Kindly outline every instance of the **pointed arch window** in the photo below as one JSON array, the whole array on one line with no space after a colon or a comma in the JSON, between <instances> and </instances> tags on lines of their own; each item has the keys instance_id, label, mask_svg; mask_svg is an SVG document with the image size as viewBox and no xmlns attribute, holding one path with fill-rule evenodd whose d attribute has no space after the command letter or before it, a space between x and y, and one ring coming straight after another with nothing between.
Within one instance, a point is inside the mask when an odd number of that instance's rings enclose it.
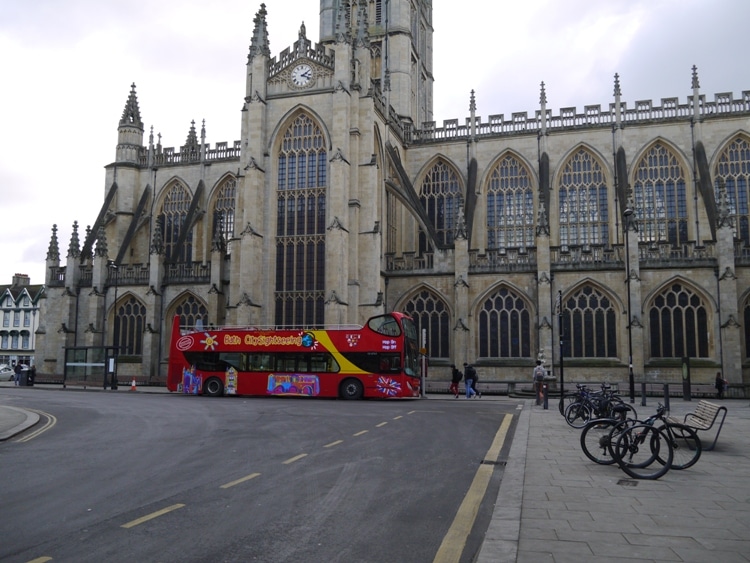
<instances>
[{"instance_id":1,"label":"pointed arch window","mask_svg":"<svg viewBox=\"0 0 750 563\"><path fill-rule=\"evenodd\" d=\"M278 158L275 305L275 321L277 325L321 326L324 322L326 204L327 188L327 153L323 133L319 125L306 114L300 114L284 133Z\"/></svg>"},{"instance_id":2,"label":"pointed arch window","mask_svg":"<svg viewBox=\"0 0 750 563\"><path fill-rule=\"evenodd\" d=\"M533 230L534 222L533 197L530 172L527 167L513 155L508 155L501 159L491 172L487 192L487 235L489 248L525 247L534 246Z\"/></svg>"},{"instance_id":3,"label":"pointed arch window","mask_svg":"<svg viewBox=\"0 0 750 563\"><path fill-rule=\"evenodd\" d=\"M566 357L581 358L614 358L618 356L616 330L616 312L612 302L602 291L591 285L585 285L566 298L563 314L563 332L568 338L564 349Z\"/></svg>"},{"instance_id":4,"label":"pointed arch window","mask_svg":"<svg viewBox=\"0 0 750 563\"><path fill-rule=\"evenodd\" d=\"M676 282L664 289L653 299L649 312L649 321L651 356L659 358L708 357L709 353L708 337L710 330L708 308L700 296L682 283Z\"/></svg>"},{"instance_id":5,"label":"pointed arch window","mask_svg":"<svg viewBox=\"0 0 750 563\"><path fill-rule=\"evenodd\" d=\"M743 241L745 245L750 245L750 211L748 203L748 189L750 182L750 142L745 136L738 136L722 151L717 164L715 177L724 179L728 198L730 216L734 218L735 237ZM718 202L718 181L716 187L716 194Z\"/></svg>"},{"instance_id":6,"label":"pointed arch window","mask_svg":"<svg viewBox=\"0 0 750 563\"><path fill-rule=\"evenodd\" d=\"M442 159L438 160L427 173L420 187L420 200L425 209L430 220L436 231L438 243L447 247L453 244L458 210L462 203L462 193L459 186L458 176L454 168Z\"/></svg>"},{"instance_id":7,"label":"pointed arch window","mask_svg":"<svg viewBox=\"0 0 750 563\"><path fill-rule=\"evenodd\" d=\"M178 241L186 220L191 201L190 193L181 183L177 182L169 190L163 204L161 220L162 232L164 237L165 251L168 260L176 262L192 262L192 235L188 235L182 248L177 248Z\"/></svg>"},{"instance_id":8,"label":"pointed arch window","mask_svg":"<svg viewBox=\"0 0 750 563\"><path fill-rule=\"evenodd\" d=\"M562 168L559 187L560 243L562 247L573 245L608 244L608 210L607 189L601 164L588 150L582 148L569 158Z\"/></svg>"},{"instance_id":9,"label":"pointed arch window","mask_svg":"<svg viewBox=\"0 0 750 563\"><path fill-rule=\"evenodd\" d=\"M479 328L479 357L486 358L527 358L531 356L531 316L527 303L518 293L507 287L502 287L486 299L483 304L478 316Z\"/></svg>"},{"instance_id":10,"label":"pointed arch window","mask_svg":"<svg viewBox=\"0 0 750 563\"><path fill-rule=\"evenodd\" d=\"M636 166L634 191L635 211L639 227L639 241L644 242L669 242L674 246L688 242L688 223L685 172L674 152L662 143L656 143L643 157Z\"/></svg>"},{"instance_id":11,"label":"pointed arch window","mask_svg":"<svg viewBox=\"0 0 750 563\"><path fill-rule=\"evenodd\" d=\"M133 296L128 296L117 303L115 308L116 314L114 319L113 336L113 345L118 348L118 354L140 356L143 351L143 337L146 321L146 306Z\"/></svg>"},{"instance_id":12,"label":"pointed arch window","mask_svg":"<svg viewBox=\"0 0 750 563\"><path fill-rule=\"evenodd\" d=\"M208 311L204 303L191 294L186 296L176 305L174 314L180 317L180 327L191 328L208 325Z\"/></svg>"},{"instance_id":13,"label":"pointed arch window","mask_svg":"<svg viewBox=\"0 0 750 563\"><path fill-rule=\"evenodd\" d=\"M428 290L422 290L408 301L404 307L404 311L411 316L417 325L418 333L421 342L422 329L426 329L427 347L430 357L437 358L450 358L449 336L450 332L450 316L445 302L433 292Z\"/></svg>"},{"instance_id":14,"label":"pointed arch window","mask_svg":"<svg viewBox=\"0 0 750 563\"><path fill-rule=\"evenodd\" d=\"M237 182L235 178L231 178L226 180L218 192L214 206L214 226L213 230L214 236L219 235L227 246L234 236L236 199Z\"/></svg>"}]
</instances>

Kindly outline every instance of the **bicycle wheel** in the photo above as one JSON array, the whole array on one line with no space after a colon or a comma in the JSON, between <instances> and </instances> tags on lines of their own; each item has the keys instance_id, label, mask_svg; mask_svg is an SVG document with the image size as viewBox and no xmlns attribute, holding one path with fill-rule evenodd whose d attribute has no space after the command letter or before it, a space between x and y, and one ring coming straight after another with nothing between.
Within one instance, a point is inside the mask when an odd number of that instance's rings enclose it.
<instances>
[{"instance_id":1,"label":"bicycle wheel","mask_svg":"<svg viewBox=\"0 0 750 563\"><path fill-rule=\"evenodd\" d=\"M679 470L688 468L695 464L701 456L702 450L702 445L700 439L694 429L688 426L677 423L669 423L660 429L671 443L674 453L671 468ZM661 456L658 462L663 463Z\"/></svg>"},{"instance_id":2,"label":"bicycle wheel","mask_svg":"<svg viewBox=\"0 0 750 563\"><path fill-rule=\"evenodd\" d=\"M583 403L577 402L579 403L573 403L568 406L565 411L565 421L571 426L575 428L582 428L591 418L591 410L589 406Z\"/></svg>"},{"instance_id":3,"label":"bicycle wheel","mask_svg":"<svg viewBox=\"0 0 750 563\"><path fill-rule=\"evenodd\" d=\"M672 446L667 436L652 426L640 424L628 428L618 436L613 451L614 456L619 466L625 473L634 478L655 480L661 477L671 468L674 454Z\"/></svg>"},{"instance_id":4,"label":"bicycle wheel","mask_svg":"<svg viewBox=\"0 0 750 563\"><path fill-rule=\"evenodd\" d=\"M611 418L623 421L626 420L637 420L637 413L634 407L624 401L617 399L613 399L608 405L608 418Z\"/></svg>"},{"instance_id":5,"label":"bicycle wheel","mask_svg":"<svg viewBox=\"0 0 750 563\"><path fill-rule=\"evenodd\" d=\"M604 465L614 464L616 461L612 453L611 442L613 438L613 431L617 425L617 421L610 419L600 419L588 422L583 429L580 440L581 446L584 453L588 458L596 463Z\"/></svg>"}]
</instances>

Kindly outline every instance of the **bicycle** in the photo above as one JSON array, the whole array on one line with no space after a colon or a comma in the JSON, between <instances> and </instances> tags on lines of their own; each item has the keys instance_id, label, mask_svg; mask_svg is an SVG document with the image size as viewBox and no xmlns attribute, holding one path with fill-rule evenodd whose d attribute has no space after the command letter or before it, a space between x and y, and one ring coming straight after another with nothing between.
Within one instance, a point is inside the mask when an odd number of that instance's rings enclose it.
<instances>
[{"instance_id":1,"label":"bicycle","mask_svg":"<svg viewBox=\"0 0 750 563\"><path fill-rule=\"evenodd\" d=\"M616 463L631 477L646 479L657 479L670 469L680 470L689 468L697 462L702 452L702 444L694 429L683 424L668 421L665 406L659 403L656 413L644 421L630 419L623 421L609 419L593 421L584 428L581 435L581 446L586 456L597 463L605 465ZM660 466L649 469L656 461ZM648 449L642 448L648 441ZM657 426L659 420L662 424Z\"/></svg>"},{"instance_id":2,"label":"bicycle","mask_svg":"<svg viewBox=\"0 0 750 563\"><path fill-rule=\"evenodd\" d=\"M584 384L577 384L578 391L573 397L576 399L565 408L564 417L567 423L574 428L583 428L591 419L607 419L612 418L620 420L627 420L629 413L634 419L638 415L633 407L625 403L623 399L611 390L611 386L603 383L599 392L590 391Z\"/></svg>"}]
</instances>

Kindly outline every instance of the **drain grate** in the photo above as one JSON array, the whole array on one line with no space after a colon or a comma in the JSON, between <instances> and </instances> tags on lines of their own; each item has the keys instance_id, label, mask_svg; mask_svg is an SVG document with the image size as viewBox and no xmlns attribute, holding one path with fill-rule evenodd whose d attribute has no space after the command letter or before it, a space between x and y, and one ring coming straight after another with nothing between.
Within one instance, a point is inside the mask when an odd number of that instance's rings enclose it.
<instances>
[{"instance_id":1,"label":"drain grate","mask_svg":"<svg viewBox=\"0 0 750 563\"><path fill-rule=\"evenodd\" d=\"M619 485L630 487L635 487L639 484L636 480L628 479L622 479L617 482L618 486Z\"/></svg>"},{"instance_id":2,"label":"drain grate","mask_svg":"<svg viewBox=\"0 0 750 563\"><path fill-rule=\"evenodd\" d=\"M507 461L495 461L483 459L480 464L495 465L505 467L507 463Z\"/></svg>"}]
</instances>

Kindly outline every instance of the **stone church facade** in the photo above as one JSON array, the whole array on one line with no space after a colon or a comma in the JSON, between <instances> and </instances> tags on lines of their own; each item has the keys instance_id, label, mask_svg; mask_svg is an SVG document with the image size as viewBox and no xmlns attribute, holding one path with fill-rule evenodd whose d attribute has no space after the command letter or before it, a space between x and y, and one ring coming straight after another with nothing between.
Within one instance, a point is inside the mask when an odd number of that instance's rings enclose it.
<instances>
[{"instance_id":1,"label":"stone church facade","mask_svg":"<svg viewBox=\"0 0 750 563\"><path fill-rule=\"evenodd\" d=\"M274 57L270 51L264 4L256 14L248 57L239 142L208 144L205 125L191 124L184 146L166 149L142 120L134 84L122 112L114 161L106 167L106 187L100 213L83 233L76 223L65 253L53 228L47 258L47 275L36 354L39 373L62 374L65 347L117 345L119 376L141 375L156 381L165 374L172 317L179 314L184 325L315 326L363 323L369 317L392 309L410 312L424 335L432 379L448 379L449 363L476 363L484 381L527 380L538 357L556 373L562 350L566 380L625 382L628 378L680 382L687 357L693 382L710 382L718 370L740 391L750 380L750 211L747 206L750 171L750 92L715 94L711 100L701 93L696 68L687 97L627 103L616 75L611 103L551 111L542 83L538 111L479 117L474 92L469 93L469 117L433 123L432 8L430 0L320 0L320 43L312 44L303 25L295 44Z\"/></svg>"}]
</instances>

